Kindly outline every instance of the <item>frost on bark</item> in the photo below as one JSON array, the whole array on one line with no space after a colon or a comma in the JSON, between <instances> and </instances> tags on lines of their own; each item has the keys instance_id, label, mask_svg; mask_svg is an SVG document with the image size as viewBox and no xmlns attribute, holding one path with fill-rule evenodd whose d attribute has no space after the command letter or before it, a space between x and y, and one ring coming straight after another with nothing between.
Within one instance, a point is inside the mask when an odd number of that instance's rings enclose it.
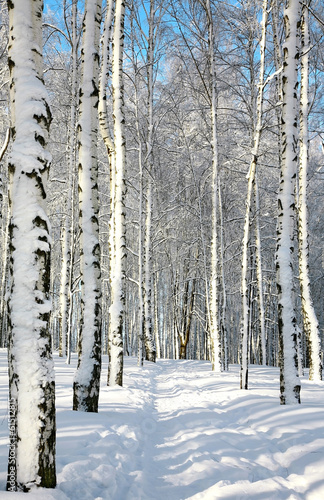
<instances>
[{"instance_id":1,"label":"frost on bark","mask_svg":"<svg viewBox=\"0 0 324 500\"><path fill-rule=\"evenodd\" d=\"M123 79L123 62L125 3L121 0L117 0L115 4L115 11L113 41L112 79L113 101L114 136L115 160L111 212L111 228L113 240L110 254L113 259L110 263L111 275L111 297L109 333L111 343L108 376L108 385L123 385L123 339L125 304L125 265L126 251L125 228L125 169L126 157L124 124Z\"/></svg>"},{"instance_id":2,"label":"frost on bark","mask_svg":"<svg viewBox=\"0 0 324 500\"><path fill-rule=\"evenodd\" d=\"M300 382L298 374L297 345L297 336L296 321L293 298L293 262L294 240L295 202L295 189L297 169L297 90L298 86L297 65L299 57L298 36L298 30L300 19L300 5L299 0L288 0L287 6L284 13L286 39L283 48L283 55L282 90L283 94L282 113L282 160L278 200L277 244L276 259L278 302L279 344L280 352L279 356L280 376L280 404L300 404Z\"/></svg>"},{"instance_id":3,"label":"frost on bark","mask_svg":"<svg viewBox=\"0 0 324 500\"><path fill-rule=\"evenodd\" d=\"M98 175L97 152L97 110L98 106L99 50L101 11L101 0L88 0L86 4L83 39L82 55L82 78L80 92L80 114L78 126L79 156L79 209L80 243L81 304L81 313L78 352L78 364L73 383L73 409L82 411L97 412L100 386L101 358L101 282L98 214L99 212L97 179Z\"/></svg>"},{"instance_id":4,"label":"frost on bark","mask_svg":"<svg viewBox=\"0 0 324 500\"><path fill-rule=\"evenodd\" d=\"M299 176L298 203L298 233L299 255L299 277L300 283L303 321L303 325L307 340L309 352L309 379L317 381L322 380L321 348L318 323L312 299L311 292L309 270L308 218L307 191L308 151L309 147L308 128L308 116L309 106L308 91L309 79L308 58L309 44L308 11L308 5L304 5L302 10L301 37L301 48L302 52L301 61L300 124Z\"/></svg>"},{"instance_id":5,"label":"frost on bark","mask_svg":"<svg viewBox=\"0 0 324 500\"><path fill-rule=\"evenodd\" d=\"M10 425L7 491L27 491L34 486L54 488L56 484L55 459L55 386L49 325L51 307L50 294L50 226L46 211L46 183L51 159L46 147L51 117L43 80L42 53L42 0L17 0L13 3L8 1L10 35L9 48L11 132L14 141L9 161L11 218L10 223L10 262L11 288L8 307L9 317L9 411Z\"/></svg>"}]
</instances>

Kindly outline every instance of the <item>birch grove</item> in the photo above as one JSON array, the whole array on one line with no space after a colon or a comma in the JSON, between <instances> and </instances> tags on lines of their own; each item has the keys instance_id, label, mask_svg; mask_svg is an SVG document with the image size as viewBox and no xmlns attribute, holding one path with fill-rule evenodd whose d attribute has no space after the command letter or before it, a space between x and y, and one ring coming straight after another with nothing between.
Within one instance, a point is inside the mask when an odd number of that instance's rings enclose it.
<instances>
[{"instance_id":1,"label":"birch grove","mask_svg":"<svg viewBox=\"0 0 324 500\"><path fill-rule=\"evenodd\" d=\"M27 491L34 486L55 487L55 389L52 350L77 366L72 390L74 410L98 413L102 356L108 355L108 388L123 384L123 356L137 356L139 366L163 358L204 360L220 379L231 364L240 365L239 387L249 389L249 365L266 365L278 367L280 404L300 404L304 374L313 382L321 381L324 317L321 305L323 290L323 132L322 127L324 83L322 53L323 8L318 1L278 0L223 2L219 0L187 1L132 0L49 2L38 0L19 0L1 5L2 37L0 44L0 198L1 292L0 303L1 347L8 347L10 408L15 413L10 435L8 491Z\"/></svg>"}]
</instances>

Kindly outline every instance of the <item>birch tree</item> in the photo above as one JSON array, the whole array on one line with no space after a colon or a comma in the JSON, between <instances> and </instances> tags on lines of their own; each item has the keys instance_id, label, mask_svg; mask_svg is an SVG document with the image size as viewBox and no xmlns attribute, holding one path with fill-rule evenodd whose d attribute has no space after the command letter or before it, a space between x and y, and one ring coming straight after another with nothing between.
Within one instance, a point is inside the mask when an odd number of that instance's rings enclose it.
<instances>
[{"instance_id":1,"label":"birch tree","mask_svg":"<svg viewBox=\"0 0 324 500\"><path fill-rule=\"evenodd\" d=\"M266 29L268 16L267 7L268 1L264 0L263 5L263 11L261 27L262 33L260 44L260 70L258 91L256 113L256 123L254 133L252 155L248 175L248 185L244 226L242 261L242 283L241 287L242 299L242 351L241 356L240 389L248 389L248 368L249 346L249 317L250 313L249 302L248 269L248 252L250 236L251 214L251 205L256 183L256 173L262 128L263 94L265 63ZM259 249L258 254L258 261L261 265L261 254ZM265 353L265 340L263 337L263 353ZM259 235L257 235L257 243L259 240ZM260 295L262 295L262 290L259 291ZM262 324L264 333L264 322Z\"/></svg>"},{"instance_id":2,"label":"birch tree","mask_svg":"<svg viewBox=\"0 0 324 500\"><path fill-rule=\"evenodd\" d=\"M277 243L276 261L278 300L279 345L280 351L279 357L280 375L280 404L300 404L300 382L298 374L296 318L295 314L293 296L293 262L294 240L295 202L295 185L297 170L297 95L298 81L297 66L299 58L299 50L298 29L300 21L300 0L288 0L284 11L285 31L285 41L283 49L282 93L283 97L282 108L282 159L278 200Z\"/></svg>"},{"instance_id":3,"label":"birch tree","mask_svg":"<svg viewBox=\"0 0 324 500\"><path fill-rule=\"evenodd\" d=\"M214 43L214 35L212 13L210 4L210 0L206 0L206 11L208 27L208 42L209 54L210 76L210 86L211 100L210 111L211 115L212 155L212 230L211 253L211 265L209 319L211 354L212 369L218 372L222 371L221 352L221 338L219 326L218 281L217 277L218 267L218 242L217 217L218 201L217 197L218 189L218 158L217 135L217 104L216 81L215 66Z\"/></svg>"},{"instance_id":4,"label":"birch tree","mask_svg":"<svg viewBox=\"0 0 324 500\"><path fill-rule=\"evenodd\" d=\"M59 352L61 357L67 355L67 362L70 362L71 347L72 309L72 284L73 272L75 239L74 235L75 225L74 203L75 183L76 171L75 173L76 150L76 124L78 76L77 65L79 38L77 31L77 0L72 0L71 27L71 97L70 120L68 143L68 172L67 185L66 212L62 222L62 261L60 281L60 315L61 319L60 332L60 341Z\"/></svg>"},{"instance_id":5,"label":"birch tree","mask_svg":"<svg viewBox=\"0 0 324 500\"><path fill-rule=\"evenodd\" d=\"M309 269L308 220L307 191L308 153L309 149L308 126L309 96L308 98L309 74L309 63L308 59L309 55L310 45L308 21L308 7L311 2L309 1L302 6L301 29L301 72L300 113L299 170L298 211L298 237L299 259L299 276L301 293L303 324L309 347L309 379L317 381L322 380L321 348L318 323L312 299L310 286Z\"/></svg>"},{"instance_id":6,"label":"birch tree","mask_svg":"<svg viewBox=\"0 0 324 500\"><path fill-rule=\"evenodd\" d=\"M113 42L112 75L113 107L115 164L114 177L112 187L113 193L112 197L111 216L112 220L110 226L113 240L114 250L111 249L110 263L111 277L111 296L109 333L111 341L108 377L108 385L122 385L123 379L123 339L125 304L125 267L126 249L125 226L125 171L126 155L124 126L123 67L124 29L125 5L123 0L116 0L115 7Z\"/></svg>"},{"instance_id":7,"label":"birch tree","mask_svg":"<svg viewBox=\"0 0 324 500\"><path fill-rule=\"evenodd\" d=\"M144 220L143 222L144 202L143 157L143 150L140 117L141 109L139 91L139 81L141 73L136 55L137 50L136 46L137 38L135 33L136 25L141 23L137 18L136 3L132 1L130 14L131 50L133 69L134 99L134 110L137 148L138 170L138 250L137 261L138 259L138 277L137 281L138 295L138 315L137 313L138 322L136 339L137 343L137 352L138 366L143 366L144 362L144 339L145 320L144 307L144 285L143 281L144 247Z\"/></svg>"},{"instance_id":8,"label":"birch tree","mask_svg":"<svg viewBox=\"0 0 324 500\"><path fill-rule=\"evenodd\" d=\"M145 235L144 246L144 326L145 354L147 361L156 362L156 347L153 332L152 303L152 244L151 240L152 222L152 210L153 206L152 193L153 148L153 127L154 129L153 116L154 82L153 71L154 66L155 20L155 13L157 8L154 0L150 0L149 25L148 45L147 56L147 79L148 95L147 99L148 117L147 143L146 166L146 176L147 180L146 199Z\"/></svg>"},{"instance_id":9,"label":"birch tree","mask_svg":"<svg viewBox=\"0 0 324 500\"><path fill-rule=\"evenodd\" d=\"M115 269L114 259L115 259L114 216L115 176L115 148L111 130L112 126L112 116L110 120L107 103L107 90L110 80L112 63L111 58L112 31L115 7L115 0L110 0L107 5L103 29L103 33L101 41L101 65L99 83L99 98L98 111L100 131L107 153L109 165L110 181L110 203L109 234L108 238L109 256L109 267L110 277L113 276ZM112 331L109 325L108 330L108 356L111 357L111 337Z\"/></svg>"},{"instance_id":10,"label":"birch tree","mask_svg":"<svg viewBox=\"0 0 324 500\"><path fill-rule=\"evenodd\" d=\"M46 182L51 158L46 148L51 117L43 81L42 32L42 10L43 4L41 0L18 0L8 3L10 33L9 48L11 129L13 144L9 162L11 219L10 224L10 261L11 289L9 301L9 400L10 434L7 491L27 491L34 486L54 488L56 484L55 461L55 386L49 327L51 305L50 296L50 226L46 211Z\"/></svg>"},{"instance_id":11,"label":"birch tree","mask_svg":"<svg viewBox=\"0 0 324 500\"><path fill-rule=\"evenodd\" d=\"M98 174L97 153L97 122L99 63L98 53L99 49L101 13L101 0L87 0L85 7L85 13L83 33L82 62L82 77L80 93L80 114L78 126L79 156L79 209L80 243L81 304L81 315L79 327L78 364L73 383L73 410L97 412L100 386L101 358L101 283L98 214L99 210L97 178Z\"/></svg>"}]
</instances>

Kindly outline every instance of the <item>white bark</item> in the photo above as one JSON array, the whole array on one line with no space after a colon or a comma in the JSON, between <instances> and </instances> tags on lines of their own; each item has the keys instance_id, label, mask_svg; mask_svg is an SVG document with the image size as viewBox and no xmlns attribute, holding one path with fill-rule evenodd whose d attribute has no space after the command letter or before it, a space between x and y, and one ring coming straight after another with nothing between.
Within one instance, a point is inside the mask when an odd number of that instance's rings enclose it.
<instances>
[{"instance_id":1,"label":"white bark","mask_svg":"<svg viewBox=\"0 0 324 500\"><path fill-rule=\"evenodd\" d=\"M10 436L7 490L12 491L20 490L27 491L33 486L56 487L55 464L55 386L49 327L49 320L51 308L50 293L50 226L46 211L46 184L51 157L45 148L51 118L43 80L42 53L42 0L18 0L9 3L9 52L11 119L13 146L9 160L11 217L10 228L11 289L9 303L9 370Z\"/></svg>"},{"instance_id":2,"label":"white bark","mask_svg":"<svg viewBox=\"0 0 324 500\"><path fill-rule=\"evenodd\" d=\"M123 0L116 0L115 16L114 21L112 74L114 128L115 163L114 197L112 210L115 253L113 264L114 270L111 280L110 333L111 342L108 381L108 385L122 385L123 373L123 338L125 303L125 264L126 252L125 229L125 168L126 158L124 124L123 79L123 61L125 5Z\"/></svg>"},{"instance_id":3,"label":"white bark","mask_svg":"<svg viewBox=\"0 0 324 500\"><path fill-rule=\"evenodd\" d=\"M277 0L271 0L272 4L272 17L271 15L272 22L272 26L274 49L274 58L276 73L276 95L278 103L282 103L283 98L282 91L282 76L281 72L283 59L282 54L281 46L279 40L278 25L277 25L279 17ZM282 162L282 115L282 111L281 106L277 105L275 109L276 110L278 131L278 146L279 166Z\"/></svg>"},{"instance_id":4,"label":"white bark","mask_svg":"<svg viewBox=\"0 0 324 500\"><path fill-rule=\"evenodd\" d=\"M60 287L60 314L61 318L59 354L63 356L67 355L68 364L70 360L70 347L71 327L70 318L72 305L71 294L73 267L74 237L74 181L76 174L75 170L76 154L76 110L77 88L78 84L77 79L77 57L78 53L77 30L77 0L73 0L72 5L72 16L71 27L72 35L71 58L71 84L71 102L68 153L68 176L67 185L66 212L62 222L62 259Z\"/></svg>"},{"instance_id":5,"label":"white bark","mask_svg":"<svg viewBox=\"0 0 324 500\"><path fill-rule=\"evenodd\" d=\"M10 211L7 207L7 212L3 226L3 230L4 234L2 243L3 251L2 259L3 261L2 266L1 289L0 309L1 333L0 337L2 347L4 347L7 340L7 293L9 289L9 282L8 278L9 270L8 250L9 236L9 231ZM5 204L8 206L8 200Z\"/></svg>"},{"instance_id":6,"label":"white bark","mask_svg":"<svg viewBox=\"0 0 324 500\"><path fill-rule=\"evenodd\" d=\"M112 40L112 28L115 5L115 0L108 0L107 5L104 26L103 34L101 42L102 50L102 59L99 83L99 97L98 110L100 131L105 144L110 162L111 162L114 151L114 147L113 140L110 129L110 124L108 116L107 103L107 96L106 91L111 70L111 59L110 48Z\"/></svg>"},{"instance_id":7,"label":"white bark","mask_svg":"<svg viewBox=\"0 0 324 500\"><path fill-rule=\"evenodd\" d=\"M152 248L151 241L152 209L153 205L152 196L152 181L153 157L153 100L154 86L153 77L154 55L154 22L155 4L154 0L150 0L149 32L147 58L147 74L148 96L147 104L148 106L148 120L147 143L146 168L147 176L146 205L145 235L144 258L144 317L145 321L144 326L145 350L146 358L149 361L156 362L156 349L153 331L152 304Z\"/></svg>"},{"instance_id":8,"label":"white bark","mask_svg":"<svg viewBox=\"0 0 324 500\"><path fill-rule=\"evenodd\" d=\"M80 114L78 126L79 142L79 202L80 248L81 300L81 315L79 337L79 350L78 365L74 379L73 410L97 412L100 386L101 356L101 284L98 215L99 211L97 178L98 174L97 155L97 121L99 62L98 53L99 49L101 10L101 0L86 0L82 54L82 79L80 93Z\"/></svg>"},{"instance_id":9,"label":"white bark","mask_svg":"<svg viewBox=\"0 0 324 500\"><path fill-rule=\"evenodd\" d=\"M228 369L228 344L227 339L226 316L227 301L226 288L225 276L224 265L224 257L225 253L224 240L223 212L221 193L220 178L218 178L218 193L219 207L220 229L219 233L220 247L220 266L219 264L222 292L222 308L220 321L221 329L222 360L222 365L224 370L227 371Z\"/></svg>"},{"instance_id":10,"label":"white bark","mask_svg":"<svg viewBox=\"0 0 324 500\"><path fill-rule=\"evenodd\" d=\"M155 310L154 309L155 317L155 328L154 326L155 336L156 354L157 358L161 358L161 350L159 332L159 314L158 289L157 284L159 277L158 271L155 268L154 279L154 294Z\"/></svg>"},{"instance_id":11,"label":"white bark","mask_svg":"<svg viewBox=\"0 0 324 500\"><path fill-rule=\"evenodd\" d=\"M208 26L209 59L210 69L211 93L211 112L212 134L212 230L211 253L211 268L210 291L210 304L209 308L210 318L209 324L210 332L210 340L212 369L217 372L222 371L221 354L221 341L219 327L218 292L217 281L218 253L217 220L217 213L218 203L217 199L218 183L218 158L217 135L217 103L216 84L215 67L214 44L213 22L211 9L210 0L206 0L206 10Z\"/></svg>"},{"instance_id":12,"label":"white bark","mask_svg":"<svg viewBox=\"0 0 324 500\"><path fill-rule=\"evenodd\" d=\"M316 381L322 380L321 349L318 323L311 295L309 271L308 217L307 196L307 182L308 160L309 141L308 132L308 120L309 100L308 96L309 76L309 63L308 58L309 44L308 11L308 5L304 5L302 13L301 37L302 41L301 74L300 113L300 140L299 163L298 215L299 272L301 292L303 322L304 330L308 341L310 366L309 371L309 379Z\"/></svg>"},{"instance_id":13,"label":"white bark","mask_svg":"<svg viewBox=\"0 0 324 500\"><path fill-rule=\"evenodd\" d=\"M103 34L101 42L102 50L102 59L100 76L99 81L99 96L98 111L100 131L107 151L110 173L110 204L111 210L109 222L109 234L108 238L109 250L109 262L111 282L114 280L113 275L115 271L115 267L114 262L116 250L115 249L114 224L115 170L115 151L113 138L110 130L113 119L109 120L107 104L107 88L111 71L111 55L112 29L115 7L115 0L109 0L107 4ZM112 329L108 327L108 354L110 358L111 337Z\"/></svg>"},{"instance_id":14,"label":"white bark","mask_svg":"<svg viewBox=\"0 0 324 500\"><path fill-rule=\"evenodd\" d=\"M143 268L144 253L143 250L144 237L143 230L143 181L142 148L142 144L139 126L139 105L137 89L136 75L135 78L135 102L136 100L135 108L136 124L138 144L139 179L139 208L138 213L139 221L138 244L138 293L139 297L138 318L137 350L138 366L143 366L144 358L144 330L145 326L144 297Z\"/></svg>"},{"instance_id":15,"label":"white bark","mask_svg":"<svg viewBox=\"0 0 324 500\"><path fill-rule=\"evenodd\" d=\"M262 21L261 26L262 34L260 42L260 69L257 101L256 114L256 124L254 132L254 139L251 162L248 174L248 187L246 203L246 209L244 227L242 258L242 283L241 287L242 299L242 335L240 385L241 389L248 389L248 362L249 340L249 319L250 315L249 298L248 271L248 253L250 236L251 214L251 207L254 188L256 180L256 172L262 128L263 98L263 91L265 64L266 30L268 14L267 9L267 0L264 0L263 5ZM262 290L258 292L262 294Z\"/></svg>"},{"instance_id":16,"label":"white bark","mask_svg":"<svg viewBox=\"0 0 324 500\"><path fill-rule=\"evenodd\" d=\"M299 0L289 0L284 13L286 39L283 48L284 63L282 76L283 86L282 131L282 160L278 201L277 253L276 258L278 297L278 310L280 357L279 361L280 367L280 404L295 404L300 403L300 382L298 374L297 349L297 335L293 296L293 277L292 259L294 248L295 193L295 183L297 171L297 94L298 82L297 65L299 57L298 38L298 24L300 20L300 5Z\"/></svg>"},{"instance_id":17,"label":"white bark","mask_svg":"<svg viewBox=\"0 0 324 500\"><path fill-rule=\"evenodd\" d=\"M261 252L261 239L259 219L260 207L259 195L258 182L258 177L256 172L256 174L254 187L255 205L256 212L255 229L256 255L256 259L258 292L258 305L259 311L260 333L261 345L262 365L266 365L267 363L266 336L265 321L264 294L263 289L262 255Z\"/></svg>"},{"instance_id":18,"label":"white bark","mask_svg":"<svg viewBox=\"0 0 324 500\"><path fill-rule=\"evenodd\" d=\"M144 314L145 322L144 326L145 338L145 346L146 360L153 362L156 362L156 347L153 332L152 303L152 258L151 235L151 228L152 224L151 220L152 216L152 182L149 177L146 195L146 209L145 232L145 237L144 260L145 264L144 279Z\"/></svg>"}]
</instances>

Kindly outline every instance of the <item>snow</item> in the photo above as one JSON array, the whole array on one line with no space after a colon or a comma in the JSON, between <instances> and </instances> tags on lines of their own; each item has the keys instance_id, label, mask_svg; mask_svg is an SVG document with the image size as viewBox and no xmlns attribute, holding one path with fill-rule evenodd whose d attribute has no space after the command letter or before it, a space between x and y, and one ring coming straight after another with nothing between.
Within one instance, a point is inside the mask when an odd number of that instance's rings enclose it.
<instances>
[{"instance_id":1,"label":"snow","mask_svg":"<svg viewBox=\"0 0 324 500\"><path fill-rule=\"evenodd\" d=\"M48 299L46 287L43 283L44 262L50 249L50 224L45 212L43 191L47 175L47 166L51 159L49 152L44 149L41 138L46 142L47 134L45 123L47 115L47 92L41 79L42 69L39 44L41 36L41 20L39 16L42 2L29 2L18 0L10 11L10 28L9 57L11 64L10 86L11 90L11 119L15 126L14 140L9 162L13 166L10 178L11 215L12 233L12 287L9 304L12 333L12 345L11 356L13 368L21 389L18 394L14 381L11 387L12 404L15 405L17 432L17 437L14 448L19 469L17 480L23 484L38 480L37 473L39 467L37 454L40 438L39 427L43 422L43 415L40 406L45 389L40 386L40 380L51 379L54 375L51 359L45 356L47 340L42 329L46 328L46 315L51 309L51 303Z\"/></svg>"},{"instance_id":2,"label":"snow","mask_svg":"<svg viewBox=\"0 0 324 500\"><path fill-rule=\"evenodd\" d=\"M138 367L136 358L125 358L124 387L106 387L107 359L104 355L99 410L98 414L72 411L72 382L77 360L74 354L70 367L55 354L57 417L57 464L58 484L55 490L33 489L28 495L29 500L185 500L245 499L250 500L322 500L324 496L324 481L322 472L324 464L324 382L310 382L302 376L302 405L283 406L279 404L279 369L250 365L250 391L239 390L239 367L231 364L229 372L218 373L212 372L210 362L161 360ZM23 499L24 493L5 492L8 447L7 352L2 348L0 355L0 499Z\"/></svg>"}]
</instances>

